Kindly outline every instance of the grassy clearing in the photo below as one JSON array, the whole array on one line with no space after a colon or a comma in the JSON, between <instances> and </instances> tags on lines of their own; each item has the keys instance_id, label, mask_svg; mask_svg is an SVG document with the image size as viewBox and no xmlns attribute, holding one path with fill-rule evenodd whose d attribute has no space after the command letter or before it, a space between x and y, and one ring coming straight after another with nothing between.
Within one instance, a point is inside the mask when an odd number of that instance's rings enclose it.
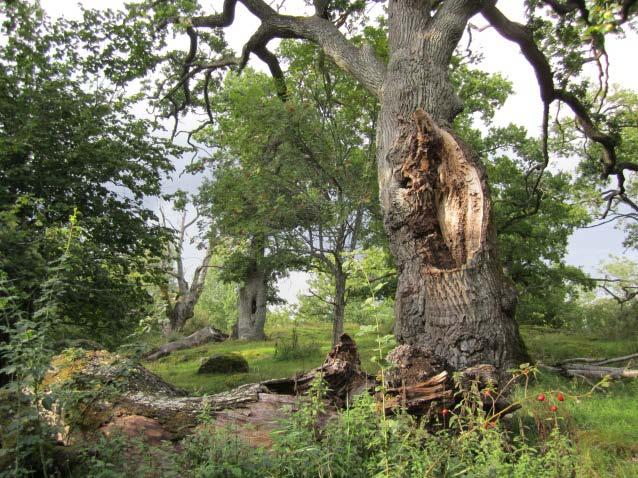
<instances>
[{"instance_id":1,"label":"grassy clearing","mask_svg":"<svg viewBox=\"0 0 638 478\"><path fill-rule=\"evenodd\" d=\"M331 348L331 324L305 324L297 329L300 357L283 359L276 356L276 351L284 343L291 344L293 331L292 327L284 327L267 330L269 340L256 342L229 341L217 344L211 344L177 352L158 361L144 364L151 370L177 386L196 394L209 394L221 392L246 383L251 383L268 379L289 377L297 373L302 373L320 365ZM232 352L241 354L248 362L250 367L250 373L226 375L201 375L197 374L201 359L214 354ZM362 364L365 369L373 373L377 366L369 360L375 354L376 338L373 334L355 337L361 352ZM359 325L349 323L346 330L355 336L359 330Z\"/></svg>"},{"instance_id":2,"label":"grassy clearing","mask_svg":"<svg viewBox=\"0 0 638 478\"><path fill-rule=\"evenodd\" d=\"M542 372L527 394L534 396L543 391L550 399L545 403L528 403L518 414L521 423L525 424L533 407L549 406L551 402L559 405L559 417L575 442L579 453L580 477L638 477L638 381L615 382L608 388L600 389L589 395L592 385L581 380L570 380ZM181 351L154 363L146 364L150 369L177 386L198 394L215 393L243 384L271 378L287 377L320 365L330 348L330 324L304 324L297 327L300 350L312 343L311 354L279 361L275 355L278 342L291 341L292 327L280 327L268 329L269 341L247 343L232 341ZM564 331L532 327L522 327L522 333L531 355L535 361L550 363L569 357L583 356L600 357L618 356L638 352L638 343L635 339L613 340ZM196 374L201 358L217 353L233 351L242 354L249 363L252 372L236 375L200 375ZM346 330L354 336L361 354L363 368L373 374L377 365L369 359L378 353L375 334L359 334L359 326L347 323ZM566 401L559 403L555 401L555 393L559 390L566 395Z\"/></svg>"}]
</instances>

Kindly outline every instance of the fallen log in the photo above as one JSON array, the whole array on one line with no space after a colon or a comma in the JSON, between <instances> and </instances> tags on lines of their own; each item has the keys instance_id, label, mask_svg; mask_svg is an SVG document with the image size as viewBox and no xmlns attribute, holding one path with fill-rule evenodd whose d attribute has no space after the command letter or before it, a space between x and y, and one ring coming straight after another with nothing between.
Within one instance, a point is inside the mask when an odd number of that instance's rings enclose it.
<instances>
[{"instance_id":1,"label":"fallen log","mask_svg":"<svg viewBox=\"0 0 638 478\"><path fill-rule=\"evenodd\" d=\"M632 369L625 367L609 367L605 365L621 362L628 362L634 359L638 359L638 353L623 356L604 359L581 357L567 359L553 365L548 365L540 364L541 368L564 376L598 380L607 377L611 379L638 378L638 369Z\"/></svg>"},{"instance_id":2,"label":"fallen log","mask_svg":"<svg viewBox=\"0 0 638 478\"><path fill-rule=\"evenodd\" d=\"M294 377L244 385L227 392L204 397L188 396L131 360L105 351L82 351L74 349L55 358L43 384L51 398L56 398L56 391L75 390L87 398L77 405L74 423L65 422L67 415L61 412L63 407L49 407L48 419L68 432L59 438L69 444L90 440L100 433L107 434L119 427L130 433L140 430L154 440L179 439L194 430L202 419L216 427L229 425L239 437L252 444L269 445L270 433L280 421L298 408L300 397L307 393L314 379L321 378L327 385L326 400L329 405L326 420L339 408L346 406L357 394L374 393L380 384L384 385L385 393L378 397L386 413L392 414L401 408L421 417L437 414L443 407L451 409L460 400L458 392L472 383L480 388L495 385L497 374L493 366L484 365L468 368L460 374L461 379L455 383L448 365L427 349L405 345L400 346L387 357L396 366L386 372L383 378L373 377L363 371L355 342L344 334L320 367ZM484 408L494 412L513 411L502 398L485 397Z\"/></svg>"},{"instance_id":3,"label":"fallen log","mask_svg":"<svg viewBox=\"0 0 638 478\"><path fill-rule=\"evenodd\" d=\"M213 327L209 326L210 327L205 327L186 337L163 345L151 351L144 357L148 361L153 361L171 354L176 351L199 346L211 342L221 342L229 338L228 335Z\"/></svg>"}]
</instances>

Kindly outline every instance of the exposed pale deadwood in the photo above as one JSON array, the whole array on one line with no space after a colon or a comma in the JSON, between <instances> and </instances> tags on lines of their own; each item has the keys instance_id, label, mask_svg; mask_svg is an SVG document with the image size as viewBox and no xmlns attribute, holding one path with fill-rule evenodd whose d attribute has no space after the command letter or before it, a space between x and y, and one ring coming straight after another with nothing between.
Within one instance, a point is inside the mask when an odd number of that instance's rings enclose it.
<instances>
[{"instance_id":1,"label":"exposed pale deadwood","mask_svg":"<svg viewBox=\"0 0 638 478\"><path fill-rule=\"evenodd\" d=\"M391 413L398 408L406 409L410 414L421 416L429 416L438 414L442 408L453 408L463 396L457 392L468 392L474 383L479 391L488 388L495 391L499 381L497 370L493 365L483 364L467 368L460 372L457 380L453 380L453 369L445 360L437 356L427 348L409 345L399 345L388 356L388 360L396 366L386 373L386 383L388 387L384 400L385 412ZM500 414L510 413L521 407L511 405L504 395L496 393L480 394L484 409L488 412Z\"/></svg>"},{"instance_id":2,"label":"exposed pale deadwood","mask_svg":"<svg viewBox=\"0 0 638 478\"><path fill-rule=\"evenodd\" d=\"M146 360L153 361L166 356L176 351L199 346L211 342L220 342L228 339L228 335L213 327L208 326L199 330L185 338L165 344L152 351L146 356Z\"/></svg>"}]
</instances>

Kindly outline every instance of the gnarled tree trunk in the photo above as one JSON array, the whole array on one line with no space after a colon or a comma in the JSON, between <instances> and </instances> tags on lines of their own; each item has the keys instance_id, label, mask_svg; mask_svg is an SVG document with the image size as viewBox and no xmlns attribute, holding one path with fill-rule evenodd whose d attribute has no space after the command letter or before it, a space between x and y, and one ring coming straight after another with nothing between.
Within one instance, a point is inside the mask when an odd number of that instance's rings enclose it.
<instances>
[{"instance_id":1,"label":"gnarled tree trunk","mask_svg":"<svg viewBox=\"0 0 638 478\"><path fill-rule=\"evenodd\" d=\"M181 330L186 322L194 316L194 308L196 304L197 298L191 294L186 296L180 296L174 304L167 312L168 318L169 320L167 332L169 333Z\"/></svg>"},{"instance_id":2,"label":"gnarled tree trunk","mask_svg":"<svg viewBox=\"0 0 638 478\"><path fill-rule=\"evenodd\" d=\"M248 272L244 283L239 291L238 306L237 338L241 340L261 340L265 339L264 326L265 326L267 306L267 275L265 270L259 263L254 263Z\"/></svg>"},{"instance_id":3,"label":"gnarled tree trunk","mask_svg":"<svg viewBox=\"0 0 638 478\"><path fill-rule=\"evenodd\" d=\"M333 302L333 314L332 345L335 346L338 342L344 331L345 299L347 277L341 268L340 264L335 265L335 272L334 276L335 282L335 286Z\"/></svg>"},{"instance_id":4,"label":"gnarled tree trunk","mask_svg":"<svg viewBox=\"0 0 638 478\"><path fill-rule=\"evenodd\" d=\"M495 234L491 219L490 200L484 172L473 153L448 127L462 108L448 77L448 67L455 46L469 17L476 12L471 9L443 13L447 5L441 6L437 16L432 18L419 0L389 2L389 38L390 58L383 87L377 139L380 192L386 227L399 272L396 306L395 334L400 342L427 346L458 369L479 363L488 363L502 369L523 360L525 354L514 318L516 295L503 274L495 250Z\"/></svg>"},{"instance_id":5,"label":"gnarled tree trunk","mask_svg":"<svg viewBox=\"0 0 638 478\"><path fill-rule=\"evenodd\" d=\"M211 245L207 246L205 254L200 265L195 269L190 286L186 279L182 254L186 231L189 227L196 223L199 215L187 223L185 210L179 224L179 228L175 229L177 233L176 243L168 245L167 255L164 266L165 270L175 279L177 287L176 291L171 290L169 283L160 285L160 290L165 302L168 321L165 331L166 335L181 330L187 321L193 318L196 305L203 291L212 253ZM160 208L164 227L168 224L163 212Z\"/></svg>"}]
</instances>

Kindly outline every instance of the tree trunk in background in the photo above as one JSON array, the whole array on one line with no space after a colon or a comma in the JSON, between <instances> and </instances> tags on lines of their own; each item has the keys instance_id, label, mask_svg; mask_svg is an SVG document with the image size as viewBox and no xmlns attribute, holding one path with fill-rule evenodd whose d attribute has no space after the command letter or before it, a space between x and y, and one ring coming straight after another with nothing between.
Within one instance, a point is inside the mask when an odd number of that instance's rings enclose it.
<instances>
[{"instance_id":1,"label":"tree trunk in background","mask_svg":"<svg viewBox=\"0 0 638 478\"><path fill-rule=\"evenodd\" d=\"M9 334L3 330L0 330L0 345L4 346L5 345L9 344L10 340ZM11 375L6 374L0 371L0 387L1 387L7 384L11 381ZM5 354L0 354L0 370L4 368L9 364L4 355Z\"/></svg>"},{"instance_id":2,"label":"tree trunk in background","mask_svg":"<svg viewBox=\"0 0 638 478\"><path fill-rule=\"evenodd\" d=\"M525 359L525 354L514 317L516 298L514 290L503 275L495 249L495 234L490 215L490 199L484 172L472 151L455 136L448 126L462 108L448 77L448 67L453 51L472 12L468 10L431 18L420 0L389 2L389 39L390 57L383 89L377 135L377 154L381 201L385 216L384 220L399 273L396 301L395 333L399 342L425 346L446 359L457 369L480 363L490 363L502 370Z\"/></svg>"},{"instance_id":3,"label":"tree trunk in background","mask_svg":"<svg viewBox=\"0 0 638 478\"><path fill-rule=\"evenodd\" d=\"M177 241L174 246L169 243L164 265L165 269L174 275L177 283L177 292L173 295L169 282L161 285L160 290L165 300L169 322L164 332L167 335L181 330L186 322L194 316L194 310L203 291L212 254L212 249L209 243L201 263L195 270L190 286L186 279L182 255L186 230L196 222L198 216L187 223L185 210L181 217L179 228L175 230L177 234ZM162 209L160 208L163 226L167 228L167 222Z\"/></svg>"},{"instance_id":4,"label":"tree trunk in background","mask_svg":"<svg viewBox=\"0 0 638 478\"><path fill-rule=\"evenodd\" d=\"M177 301L172 308L168 311L169 323L167 333L175 332L181 330L185 323L194 316L194 310L197 300L192 296L188 295L179 297Z\"/></svg>"},{"instance_id":5,"label":"tree trunk in background","mask_svg":"<svg viewBox=\"0 0 638 478\"><path fill-rule=\"evenodd\" d=\"M248 273L243 286L239 289L238 308L237 338L241 340L261 340L265 339L264 327L266 318L267 302L267 274L263 267L259 264L255 263Z\"/></svg>"},{"instance_id":6,"label":"tree trunk in background","mask_svg":"<svg viewBox=\"0 0 638 478\"><path fill-rule=\"evenodd\" d=\"M332 344L334 346L338 343L344 331L345 298L346 286L347 277L342 270L339 263L335 267L335 272L334 276L335 282L335 286L333 302L333 321Z\"/></svg>"}]
</instances>

